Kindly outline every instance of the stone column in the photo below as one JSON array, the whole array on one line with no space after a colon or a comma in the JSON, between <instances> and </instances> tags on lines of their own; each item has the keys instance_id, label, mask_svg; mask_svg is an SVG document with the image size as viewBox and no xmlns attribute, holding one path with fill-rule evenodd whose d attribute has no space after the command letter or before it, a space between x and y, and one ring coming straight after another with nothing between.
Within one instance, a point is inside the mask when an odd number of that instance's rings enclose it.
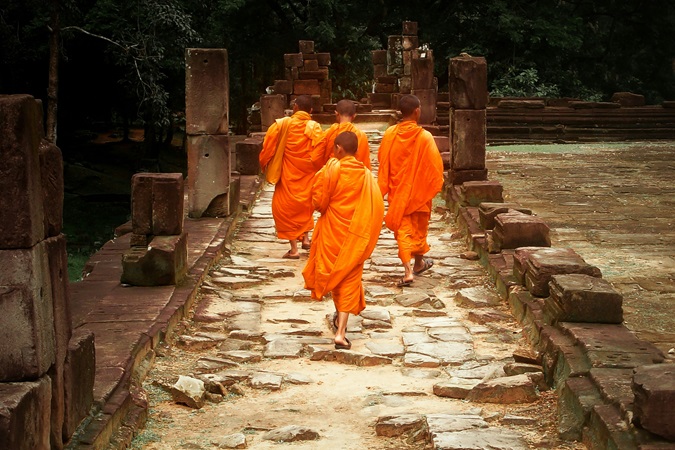
<instances>
[{"instance_id":1,"label":"stone column","mask_svg":"<svg viewBox=\"0 0 675 450\"><path fill-rule=\"evenodd\" d=\"M28 95L0 95L0 177L0 208L3 212L0 221L0 324L0 448L25 449L61 449L70 436L63 434L65 420L78 423L87 415L92 403L94 373L80 374L69 383L64 374L72 332L65 237L62 233L63 183L63 165L61 151L53 144L44 140L41 103ZM64 393L69 390L80 393L84 401L79 405L84 414L76 417L68 415L68 401ZM94 365L93 355L81 364Z\"/></svg>"},{"instance_id":2,"label":"stone column","mask_svg":"<svg viewBox=\"0 0 675 450\"><path fill-rule=\"evenodd\" d=\"M485 163L486 129L486 109L488 97L487 90L487 66L485 58L475 57L464 55L450 59L449 68L450 126L451 160L449 173L449 180L451 184L461 184L467 181L482 181L487 179L487 171Z\"/></svg>"},{"instance_id":3,"label":"stone column","mask_svg":"<svg viewBox=\"0 0 675 450\"><path fill-rule=\"evenodd\" d=\"M186 122L188 161L188 215L195 219L203 216L220 217L231 214L230 207L231 162L228 137L229 127L229 75L227 49L186 49Z\"/></svg>"}]
</instances>

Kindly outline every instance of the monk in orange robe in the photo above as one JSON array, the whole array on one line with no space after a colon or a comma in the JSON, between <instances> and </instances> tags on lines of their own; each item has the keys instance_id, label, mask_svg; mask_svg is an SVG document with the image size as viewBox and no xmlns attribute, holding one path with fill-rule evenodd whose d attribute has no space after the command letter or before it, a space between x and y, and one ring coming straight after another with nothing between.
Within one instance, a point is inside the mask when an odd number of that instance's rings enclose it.
<instances>
[{"instance_id":1,"label":"monk in orange robe","mask_svg":"<svg viewBox=\"0 0 675 450\"><path fill-rule=\"evenodd\" d=\"M350 349L351 343L346 336L349 314L358 315L366 306L362 278L364 262L370 257L379 237L384 213L384 205L381 193L371 172L354 156L358 146L357 135L352 132L342 132L335 138L335 154L315 176L312 194L313 206L322 214L317 223L309 258L303 273L306 288L311 290L312 299L320 300L331 291L336 310L333 321L336 331L334 342L336 349Z\"/></svg>"},{"instance_id":2,"label":"monk in orange robe","mask_svg":"<svg viewBox=\"0 0 675 450\"><path fill-rule=\"evenodd\" d=\"M415 275L423 273L433 265L433 259L423 257L430 249L427 240L428 226L431 213L432 199L441 189L444 183L442 159L432 135L417 124L421 110L420 100L415 95L403 95L398 104L403 118L398 124L388 128L383 136L378 152L378 183L383 196L388 196L388 210L384 219L387 227L393 231L398 245L398 255L404 267L404 277L398 281L397 286L406 286L412 283Z\"/></svg>"},{"instance_id":3,"label":"monk in orange robe","mask_svg":"<svg viewBox=\"0 0 675 450\"><path fill-rule=\"evenodd\" d=\"M314 227L311 191L313 178L316 171L311 159L312 152L322 137L321 125L311 119L312 104L311 97L307 95L301 95L295 100L292 116L276 120L267 131L259 158L261 168L265 170L275 162L274 158L280 151L280 174L276 183L272 201L272 211L278 239L289 239L290 249L282 258L299 259L297 241L302 239L302 249L310 249L309 233Z\"/></svg>"},{"instance_id":4,"label":"monk in orange robe","mask_svg":"<svg viewBox=\"0 0 675 450\"><path fill-rule=\"evenodd\" d=\"M334 143L336 138L341 132L350 131L356 134L358 139L358 148L355 156L357 160L362 162L366 168L371 169L370 152L368 141L366 134L352 123L356 116L356 103L350 100L342 99L336 105L336 122L324 132L323 137L317 146L313 159L318 170L327 162L329 158L334 157Z\"/></svg>"}]
</instances>

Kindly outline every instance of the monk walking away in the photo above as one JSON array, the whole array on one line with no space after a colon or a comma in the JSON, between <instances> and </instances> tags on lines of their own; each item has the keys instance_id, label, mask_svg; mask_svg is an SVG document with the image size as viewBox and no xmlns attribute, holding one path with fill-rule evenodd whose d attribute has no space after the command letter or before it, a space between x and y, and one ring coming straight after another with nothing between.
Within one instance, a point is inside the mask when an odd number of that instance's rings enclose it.
<instances>
[{"instance_id":1,"label":"monk walking away","mask_svg":"<svg viewBox=\"0 0 675 450\"><path fill-rule=\"evenodd\" d=\"M362 278L364 262L370 257L379 237L384 213L384 205L381 193L372 174L355 156L358 145L358 139L355 133L347 131L339 134L335 140L335 154L315 176L312 193L313 206L322 214L317 222L309 257L303 272L305 288L310 289L313 299L320 300L331 291L336 310L333 319L333 325L337 329L334 340L335 349L350 349L352 344L346 336L349 314L358 315L366 306Z\"/></svg>"},{"instance_id":2,"label":"monk walking away","mask_svg":"<svg viewBox=\"0 0 675 450\"><path fill-rule=\"evenodd\" d=\"M336 105L336 123L332 124L324 133L322 138L315 150L315 155L313 158L317 170L322 167L327 162L329 158L334 157L334 143L337 136L344 131L350 131L356 134L358 141L358 148L355 156L357 160L363 163L366 168L371 169L370 152L368 141L366 134L352 123L356 116L356 102L346 99L342 99Z\"/></svg>"},{"instance_id":3,"label":"monk walking away","mask_svg":"<svg viewBox=\"0 0 675 450\"><path fill-rule=\"evenodd\" d=\"M430 249L427 239L432 200L444 184L442 159L432 135L417 124L421 111L420 99L413 95L403 95L398 103L403 117L398 124L388 128L383 136L378 152L378 183L382 193L388 199L388 209L384 220L387 227L393 231L398 245L398 255L404 267L404 275L396 284L400 287L412 284L415 276L423 273L433 265L433 259L423 257Z\"/></svg>"},{"instance_id":4,"label":"monk walking away","mask_svg":"<svg viewBox=\"0 0 675 450\"><path fill-rule=\"evenodd\" d=\"M309 233L314 227L313 210L311 197L312 181L316 170L312 162L312 153L323 135L321 126L311 119L312 105L311 96L301 95L295 100L292 116L276 120L267 131L259 158L261 167L265 172L267 181L276 185L272 201L272 212L278 239L289 239L290 249L282 258L299 259L298 240L302 240L302 249L310 249Z\"/></svg>"}]
</instances>

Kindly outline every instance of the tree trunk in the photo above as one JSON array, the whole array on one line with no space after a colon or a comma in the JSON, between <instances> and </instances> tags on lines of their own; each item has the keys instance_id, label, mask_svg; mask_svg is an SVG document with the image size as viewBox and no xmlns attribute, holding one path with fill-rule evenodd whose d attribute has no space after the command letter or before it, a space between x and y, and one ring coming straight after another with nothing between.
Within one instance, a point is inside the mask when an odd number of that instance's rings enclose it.
<instances>
[{"instance_id":1,"label":"tree trunk","mask_svg":"<svg viewBox=\"0 0 675 450\"><path fill-rule=\"evenodd\" d=\"M58 75L59 57L60 35L59 10L59 0L51 0L51 28L49 45L50 49L49 67L47 97L46 138L53 143L56 143L57 137L57 122L58 100Z\"/></svg>"}]
</instances>

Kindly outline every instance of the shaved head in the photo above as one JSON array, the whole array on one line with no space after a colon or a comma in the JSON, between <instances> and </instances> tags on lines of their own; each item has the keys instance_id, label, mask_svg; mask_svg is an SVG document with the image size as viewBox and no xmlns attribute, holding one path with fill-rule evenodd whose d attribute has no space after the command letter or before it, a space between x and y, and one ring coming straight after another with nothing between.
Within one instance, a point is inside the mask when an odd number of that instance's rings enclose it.
<instances>
[{"instance_id":1,"label":"shaved head","mask_svg":"<svg viewBox=\"0 0 675 450\"><path fill-rule=\"evenodd\" d=\"M356 153L358 146L358 139L355 133L350 131L344 131L337 136L335 140L335 146L340 145L348 155L353 155Z\"/></svg>"},{"instance_id":2,"label":"shaved head","mask_svg":"<svg viewBox=\"0 0 675 450\"><path fill-rule=\"evenodd\" d=\"M416 96L408 94L401 97L399 101L399 109L404 117L410 116L415 110L421 106L420 100Z\"/></svg>"},{"instance_id":3,"label":"shaved head","mask_svg":"<svg viewBox=\"0 0 675 450\"><path fill-rule=\"evenodd\" d=\"M336 105L336 110L339 115L352 117L356 115L356 103L350 100L344 99L339 101Z\"/></svg>"},{"instance_id":4,"label":"shaved head","mask_svg":"<svg viewBox=\"0 0 675 450\"><path fill-rule=\"evenodd\" d=\"M311 96L307 95L299 95L295 100L295 104L298 108L298 110L308 112L306 113L311 113L312 111L312 100Z\"/></svg>"}]
</instances>

